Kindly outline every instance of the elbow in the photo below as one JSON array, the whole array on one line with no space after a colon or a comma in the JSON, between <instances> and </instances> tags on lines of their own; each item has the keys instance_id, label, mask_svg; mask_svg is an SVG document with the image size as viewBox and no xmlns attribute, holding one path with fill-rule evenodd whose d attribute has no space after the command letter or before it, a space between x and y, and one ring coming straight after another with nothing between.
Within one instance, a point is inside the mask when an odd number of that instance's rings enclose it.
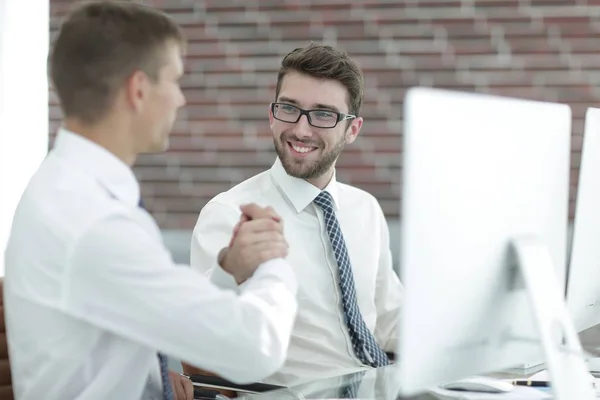
<instances>
[{"instance_id":1,"label":"elbow","mask_svg":"<svg viewBox=\"0 0 600 400\"><path fill-rule=\"evenodd\" d=\"M278 372L284 365L286 361L294 324L296 312L295 310L284 317L281 315L277 318L268 319L263 321L255 326L256 329L249 342L254 344L251 348L254 370L252 372L254 381L261 380L266 378Z\"/></svg>"},{"instance_id":2,"label":"elbow","mask_svg":"<svg viewBox=\"0 0 600 400\"><path fill-rule=\"evenodd\" d=\"M256 361L254 374L258 375L252 379L255 381L262 380L272 375L280 370L283 366L287 357L287 346L283 346L282 344L272 344L273 348L268 351L257 351L255 356Z\"/></svg>"},{"instance_id":3,"label":"elbow","mask_svg":"<svg viewBox=\"0 0 600 400\"><path fill-rule=\"evenodd\" d=\"M287 343L283 343L278 340L274 339L268 343L263 343L241 349L238 355L244 355L243 358L249 362L235 364L242 368L230 371L227 378L233 382L240 384L245 384L252 383L263 380L280 370L285 362L287 354Z\"/></svg>"},{"instance_id":4,"label":"elbow","mask_svg":"<svg viewBox=\"0 0 600 400\"><path fill-rule=\"evenodd\" d=\"M235 360L234 364L238 366L229 379L234 380L238 383L244 383L261 381L279 371L283 366L286 360L296 315L297 308L294 297L290 296L288 304L284 304L285 299L282 295L279 302L287 306L273 309L264 308L253 305L247 308L246 312L240 313L235 325L242 328L243 333L238 330L232 329L231 341L236 344L231 350Z\"/></svg>"}]
</instances>

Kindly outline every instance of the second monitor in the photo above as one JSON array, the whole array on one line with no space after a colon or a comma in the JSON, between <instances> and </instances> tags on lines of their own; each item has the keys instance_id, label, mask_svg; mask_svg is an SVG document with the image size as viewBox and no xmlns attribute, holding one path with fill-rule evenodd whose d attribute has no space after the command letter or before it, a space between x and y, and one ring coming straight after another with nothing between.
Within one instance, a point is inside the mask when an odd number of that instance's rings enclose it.
<instances>
[{"instance_id":1,"label":"second monitor","mask_svg":"<svg viewBox=\"0 0 600 400\"><path fill-rule=\"evenodd\" d=\"M579 333L600 323L600 109L588 108L586 115L577 195L567 289L567 304L574 321L575 328Z\"/></svg>"}]
</instances>

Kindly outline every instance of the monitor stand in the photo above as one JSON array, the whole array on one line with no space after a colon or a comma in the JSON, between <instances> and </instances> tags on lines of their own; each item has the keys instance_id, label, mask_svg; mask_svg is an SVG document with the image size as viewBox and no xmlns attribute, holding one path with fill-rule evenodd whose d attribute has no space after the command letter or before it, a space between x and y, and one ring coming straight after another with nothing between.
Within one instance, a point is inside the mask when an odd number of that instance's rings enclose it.
<instances>
[{"instance_id":1,"label":"monitor stand","mask_svg":"<svg viewBox=\"0 0 600 400\"><path fill-rule=\"evenodd\" d=\"M590 383L589 375L584 352L562 296L563 292L553 271L555 271L551 257L545 244L533 238L523 238L513 241L512 245L515 267L519 269L526 290L529 296L540 340L545 356L545 361L550 378L554 400L592 400L596 398L595 390Z\"/></svg>"},{"instance_id":2,"label":"monitor stand","mask_svg":"<svg viewBox=\"0 0 600 400\"><path fill-rule=\"evenodd\" d=\"M600 357L595 356L588 359L587 362L588 371L593 374L600 374Z\"/></svg>"}]
</instances>

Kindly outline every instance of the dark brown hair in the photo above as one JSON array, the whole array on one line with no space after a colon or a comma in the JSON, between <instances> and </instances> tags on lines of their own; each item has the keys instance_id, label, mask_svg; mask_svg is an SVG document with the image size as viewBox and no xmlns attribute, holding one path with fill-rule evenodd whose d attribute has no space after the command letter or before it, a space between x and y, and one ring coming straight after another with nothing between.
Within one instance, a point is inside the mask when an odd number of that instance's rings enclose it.
<instances>
[{"instance_id":1,"label":"dark brown hair","mask_svg":"<svg viewBox=\"0 0 600 400\"><path fill-rule=\"evenodd\" d=\"M276 95L275 100L279 95L283 79L289 71L294 71L318 78L332 79L340 82L348 89L348 105L350 113L358 116L362 103L364 95L364 79L361 71L357 64L344 52L327 45L320 45L313 42L307 47L295 49L283 58L279 71L277 80Z\"/></svg>"},{"instance_id":2,"label":"dark brown hair","mask_svg":"<svg viewBox=\"0 0 600 400\"><path fill-rule=\"evenodd\" d=\"M164 52L169 41L173 40L183 48L185 43L182 31L178 25L163 13L150 7L128 1L94 1L84 3L73 10L62 25L50 56L50 74L65 117L75 117L86 123L93 123L103 117L110 108L119 89L131 74L138 70L142 70L155 82L158 78L159 72L166 62Z\"/></svg>"}]
</instances>

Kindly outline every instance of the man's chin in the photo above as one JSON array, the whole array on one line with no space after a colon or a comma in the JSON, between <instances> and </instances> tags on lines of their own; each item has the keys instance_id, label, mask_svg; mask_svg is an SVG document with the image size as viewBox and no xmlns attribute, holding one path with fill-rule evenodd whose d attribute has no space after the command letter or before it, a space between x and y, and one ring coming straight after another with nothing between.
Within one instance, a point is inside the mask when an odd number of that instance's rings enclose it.
<instances>
[{"instance_id":1,"label":"man's chin","mask_svg":"<svg viewBox=\"0 0 600 400\"><path fill-rule=\"evenodd\" d=\"M309 164L295 162L296 160L291 161L287 160L282 162L284 169L288 175L297 178L304 179L308 179L311 177L309 174L312 169Z\"/></svg>"},{"instance_id":2,"label":"man's chin","mask_svg":"<svg viewBox=\"0 0 600 400\"><path fill-rule=\"evenodd\" d=\"M168 150L169 148L169 141L168 139L160 143L154 143L148 146L142 153L145 154L151 154L162 153Z\"/></svg>"}]
</instances>

